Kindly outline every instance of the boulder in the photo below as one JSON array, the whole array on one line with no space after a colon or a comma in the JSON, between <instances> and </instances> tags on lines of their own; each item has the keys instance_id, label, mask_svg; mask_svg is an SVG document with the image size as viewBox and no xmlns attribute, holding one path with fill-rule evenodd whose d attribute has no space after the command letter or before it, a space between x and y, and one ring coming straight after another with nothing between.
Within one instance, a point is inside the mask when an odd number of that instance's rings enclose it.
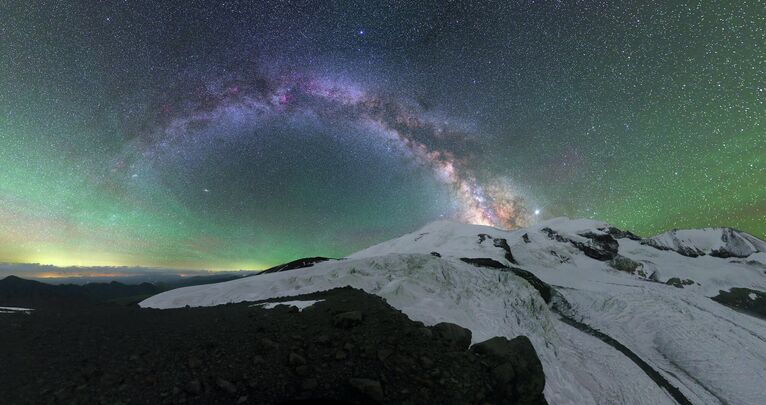
<instances>
[{"instance_id":1,"label":"boulder","mask_svg":"<svg viewBox=\"0 0 766 405\"><path fill-rule=\"evenodd\" d=\"M382 386L380 382L375 380L363 378L353 378L349 379L349 385L350 385L361 393L373 400L378 401L383 401L383 391Z\"/></svg>"},{"instance_id":2,"label":"boulder","mask_svg":"<svg viewBox=\"0 0 766 405\"><path fill-rule=\"evenodd\" d=\"M194 395L199 395L202 391L202 385L200 381L197 379L195 379L190 381L186 384L184 388L187 393Z\"/></svg>"},{"instance_id":3,"label":"boulder","mask_svg":"<svg viewBox=\"0 0 766 405\"><path fill-rule=\"evenodd\" d=\"M334 326L345 329L351 328L359 324L363 321L363 315L361 311L350 311L348 312L340 313L333 318L333 322Z\"/></svg>"},{"instance_id":4,"label":"boulder","mask_svg":"<svg viewBox=\"0 0 766 405\"><path fill-rule=\"evenodd\" d=\"M510 340L504 337L495 337L472 346L471 350L485 360L492 369L492 375L501 388L499 393L509 400L513 399L517 404L530 404L545 403L543 392L545 381L542 365L533 346L527 337L520 336Z\"/></svg>"},{"instance_id":5,"label":"boulder","mask_svg":"<svg viewBox=\"0 0 766 405\"><path fill-rule=\"evenodd\" d=\"M442 322L433 326L432 329L436 338L446 341L453 350L457 351L464 351L470 346L472 334L470 330L455 324Z\"/></svg>"},{"instance_id":6,"label":"boulder","mask_svg":"<svg viewBox=\"0 0 766 405\"><path fill-rule=\"evenodd\" d=\"M231 382L227 380L222 378L217 378L216 383L217 387L223 391L233 395L237 392L237 387Z\"/></svg>"},{"instance_id":7,"label":"boulder","mask_svg":"<svg viewBox=\"0 0 766 405\"><path fill-rule=\"evenodd\" d=\"M288 361L289 359L289 364L294 366L298 365L302 365L306 364L306 359L302 356L294 352L289 353Z\"/></svg>"}]
</instances>

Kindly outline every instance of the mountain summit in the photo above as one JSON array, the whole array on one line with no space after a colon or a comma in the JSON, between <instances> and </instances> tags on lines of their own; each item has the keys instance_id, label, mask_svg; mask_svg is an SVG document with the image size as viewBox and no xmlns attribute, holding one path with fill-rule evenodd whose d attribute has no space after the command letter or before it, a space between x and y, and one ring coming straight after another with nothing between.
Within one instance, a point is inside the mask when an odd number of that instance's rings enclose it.
<instances>
[{"instance_id":1,"label":"mountain summit","mask_svg":"<svg viewBox=\"0 0 766 405\"><path fill-rule=\"evenodd\" d=\"M305 267L210 285L182 288L155 295L139 304L147 308L168 308L206 306L308 294L349 285L379 296L411 318L430 326L446 321L470 329L474 344L498 336L510 338L527 335L541 359L546 378L544 395L550 404L628 403L635 404L707 403L750 404L763 401L762 380L766 372L766 273L765 243L753 236L726 228L676 231L645 239L602 222L583 219L556 218L514 231L443 221L432 223L415 232L375 245L336 261L324 261Z\"/></svg>"}]
</instances>

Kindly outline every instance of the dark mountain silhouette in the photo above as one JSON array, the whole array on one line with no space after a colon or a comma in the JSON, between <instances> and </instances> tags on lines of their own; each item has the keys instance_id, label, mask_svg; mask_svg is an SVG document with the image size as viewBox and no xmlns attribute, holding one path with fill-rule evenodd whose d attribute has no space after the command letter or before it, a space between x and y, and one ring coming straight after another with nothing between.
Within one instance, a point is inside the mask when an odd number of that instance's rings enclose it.
<instances>
[{"instance_id":1,"label":"dark mountain silhouette","mask_svg":"<svg viewBox=\"0 0 766 405\"><path fill-rule=\"evenodd\" d=\"M334 259L325 257L309 257L295 260L290 262L275 266L265 270L256 274L266 274L285 271L308 267L314 266L314 264L330 260L338 260Z\"/></svg>"},{"instance_id":2,"label":"dark mountain silhouette","mask_svg":"<svg viewBox=\"0 0 766 405\"><path fill-rule=\"evenodd\" d=\"M238 275L224 274L226 275L196 276L182 279L174 282L129 284L114 281L106 283L90 283L82 285L70 284L53 285L38 281L30 280L15 276L8 276L0 281L0 306L13 306L37 308L61 305L89 305L103 303L108 303L120 305L133 305L150 296L176 288L195 285L223 282L242 277Z\"/></svg>"}]
</instances>

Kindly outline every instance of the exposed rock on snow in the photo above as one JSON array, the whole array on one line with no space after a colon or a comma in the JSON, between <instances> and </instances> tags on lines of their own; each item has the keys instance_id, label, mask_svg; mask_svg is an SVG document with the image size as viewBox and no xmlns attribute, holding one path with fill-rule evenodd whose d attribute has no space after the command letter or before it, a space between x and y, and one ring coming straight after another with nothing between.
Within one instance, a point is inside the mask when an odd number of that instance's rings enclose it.
<instances>
[{"instance_id":1,"label":"exposed rock on snow","mask_svg":"<svg viewBox=\"0 0 766 405\"><path fill-rule=\"evenodd\" d=\"M560 242L568 242L581 251L587 256L596 260L605 261L613 259L617 254L619 243L608 234L601 234L593 232L587 232L576 235L580 238L575 238L565 236L547 227L540 229L551 239Z\"/></svg>"},{"instance_id":2,"label":"exposed rock on snow","mask_svg":"<svg viewBox=\"0 0 766 405\"><path fill-rule=\"evenodd\" d=\"M460 258L461 261L480 267L486 267L491 268L502 269L507 268L507 266L493 259L485 258Z\"/></svg>"},{"instance_id":3,"label":"exposed rock on snow","mask_svg":"<svg viewBox=\"0 0 766 405\"><path fill-rule=\"evenodd\" d=\"M715 301L744 312L752 314L766 320L766 292L754 290L746 288L733 288L729 291L722 291L716 296L711 298Z\"/></svg>"},{"instance_id":4,"label":"exposed rock on snow","mask_svg":"<svg viewBox=\"0 0 766 405\"><path fill-rule=\"evenodd\" d=\"M492 239L493 246L503 249L505 253L504 257L508 262L513 264L517 264L513 257L511 250L506 239L500 238L493 238L487 234L479 234L479 243L483 243L486 239Z\"/></svg>"},{"instance_id":5,"label":"exposed rock on snow","mask_svg":"<svg viewBox=\"0 0 766 405\"><path fill-rule=\"evenodd\" d=\"M633 240L640 241L641 239L640 237L628 231L624 231L617 228L610 226L606 228L605 232L617 239L621 239L625 238Z\"/></svg>"},{"instance_id":6,"label":"exposed rock on snow","mask_svg":"<svg viewBox=\"0 0 766 405\"><path fill-rule=\"evenodd\" d=\"M694 284L694 281L690 279L684 279L682 280L677 277L674 277L667 280L666 284L679 288L684 288L684 286L689 286Z\"/></svg>"},{"instance_id":7,"label":"exposed rock on snow","mask_svg":"<svg viewBox=\"0 0 766 405\"><path fill-rule=\"evenodd\" d=\"M645 278L647 276L643 269L643 264L635 261L623 256L619 255L615 255L609 262L610 266L615 269L621 271L631 274L636 274L640 276Z\"/></svg>"}]
</instances>

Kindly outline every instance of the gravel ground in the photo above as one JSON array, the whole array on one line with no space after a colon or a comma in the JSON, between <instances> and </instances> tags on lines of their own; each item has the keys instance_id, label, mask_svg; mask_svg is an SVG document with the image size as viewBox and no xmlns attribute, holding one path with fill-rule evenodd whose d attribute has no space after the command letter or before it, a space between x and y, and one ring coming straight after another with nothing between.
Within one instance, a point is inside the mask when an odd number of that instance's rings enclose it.
<instances>
[{"instance_id":1,"label":"gravel ground","mask_svg":"<svg viewBox=\"0 0 766 405\"><path fill-rule=\"evenodd\" d=\"M543 404L544 375L538 357L526 338L496 338L468 349L471 332L455 325L442 324L431 327L413 321L380 298L349 287L284 300L308 299L324 300L302 310L282 305L269 310L248 302L214 307L158 310L112 305L60 305L38 309L29 314L0 314L0 397L5 404L158 404L169 403L214 404L289 403L296 400L344 403Z\"/></svg>"}]
</instances>

